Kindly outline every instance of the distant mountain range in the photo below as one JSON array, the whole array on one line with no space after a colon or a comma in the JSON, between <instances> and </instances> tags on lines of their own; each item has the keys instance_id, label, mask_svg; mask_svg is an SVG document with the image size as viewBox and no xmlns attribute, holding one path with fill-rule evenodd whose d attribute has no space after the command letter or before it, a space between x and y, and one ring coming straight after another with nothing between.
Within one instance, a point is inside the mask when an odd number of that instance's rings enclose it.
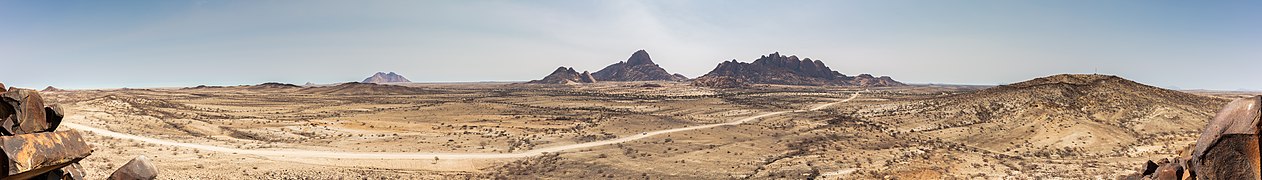
<instances>
[{"instance_id":1,"label":"distant mountain range","mask_svg":"<svg viewBox=\"0 0 1262 180\"><path fill-rule=\"evenodd\" d=\"M857 76L848 76L832 70L821 61L808 58L800 59L796 56L785 56L778 53L774 53L763 56L751 63L739 62L735 60L722 62L714 69L705 75L693 80L693 85L713 87L738 87L750 84L810 85L817 86L827 85L850 86L902 86L906 84L894 80L887 76L875 77L869 74L861 74Z\"/></svg>"},{"instance_id":2,"label":"distant mountain range","mask_svg":"<svg viewBox=\"0 0 1262 180\"><path fill-rule=\"evenodd\" d=\"M907 85L887 76L878 77L868 74L862 74L855 76L847 76L831 69L821 61L808 58L800 59L796 56L788 56L782 55L777 52L760 57L751 63L739 62L735 60L722 62L714 69L708 73L691 81L693 85L720 88L730 88L746 86L752 84L772 84L822 86L828 85L839 86L856 86L869 87L892 86L902 86ZM580 73L572 68L561 67L555 70L543 79L531 81L527 83L547 84L594 83L600 81L683 81L689 78L679 74L673 74L653 62L647 51L643 50L637 50L625 61L621 61L610 65L594 73L589 74L585 71Z\"/></svg>"},{"instance_id":3,"label":"distant mountain range","mask_svg":"<svg viewBox=\"0 0 1262 180\"><path fill-rule=\"evenodd\" d=\"M626 61L621 61L610 65L594 73L589 73L586 71L580 73L572 68L561 67L555 70L543 79L527 82L538 84L558 84L581 83L593 83L599 81L677 81L689 79L681 74L672 74L653 62L648 53L644 50L638 50L631 55Z\"/></svg>"},{"instance_id":4,"label":"distant mountain range","mask_svg":"<svg viewBox=\"0 0 1262 180\"><path fill-rule=\"evenodd\" d=\"M382 72L377 72L376 74L361 81L361 83L401 83L412 82L404 77L393 72L386 73Z\"/></svg>"}]
</instances>

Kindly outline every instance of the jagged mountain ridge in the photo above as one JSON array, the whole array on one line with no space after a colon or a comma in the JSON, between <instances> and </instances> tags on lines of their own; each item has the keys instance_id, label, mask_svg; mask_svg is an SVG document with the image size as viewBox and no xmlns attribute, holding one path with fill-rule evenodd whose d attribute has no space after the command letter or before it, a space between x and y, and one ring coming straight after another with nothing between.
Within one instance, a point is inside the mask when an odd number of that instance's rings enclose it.
<instances>
[{"instance_id":1,"label":"jagged mountain ridge","mask_svg":"<svg viewBox=\"0 0 1262 180\"><path fill-rule=\"evenodd\" d=\"M734 60L722 62L714 69L705 75L694 80L694 85L714 87L737 87L752 84L812 85L816 86L825 85L856 86L899 86L906 85L887 76L875 77L869 74L863 74L853 77L845 75L831 69L821 61L808 58L800 59L796 56L785 56L777 52L763 56L750 63L740 62Z\"/></svg>"},{"instance_id":2,"label":"jagged mountain ridge","mask_svg":"<svg viewBox=\"0 0 1262 180\"><path fill-rule=\"evenodd\" d=\"M537 84L562 84L585 83L594 83L598 81L588 71L584 71L580 73L569 67L559 67L548 75L543 78L544 79L530 81L526 83Z\"/></svg>"}]
</instances>

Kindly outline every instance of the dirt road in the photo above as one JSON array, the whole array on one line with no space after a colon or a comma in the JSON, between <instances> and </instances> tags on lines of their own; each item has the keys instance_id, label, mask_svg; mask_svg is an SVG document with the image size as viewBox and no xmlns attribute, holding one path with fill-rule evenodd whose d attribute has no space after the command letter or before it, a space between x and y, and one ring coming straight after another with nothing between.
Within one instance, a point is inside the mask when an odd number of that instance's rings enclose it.
<instances>
[{"instance_id":1,"label":"dirt road","mask_svg":"<svg viewBox=\"0 0 1262 180\"><path fill-rule=\"evenodd\" d=\"M256 150L252 149L240 149L198 144L178 142L115 132L107 130L68 122L64 122L60 125L75 129L94 133L98 135L124 139L128 139L162 145L174 146L227 153L248 154L252 155L290 157L327 158L360 159L486 159L520 158L539 155L547 152L557 152L601 146L638 140L662 134L709 128L728 125L736 125L756 120L765 117L794 112L816 111L837 104L850 101L858 97L859 92L855 92L849 98L835 102L816 106L808 110L785 111L769 112L724 123L701 125L654 131L613 139L583 143L540 148L518 153L398 153L364 152L313 151L309 150L269 149Z\"/></svg>"}]
</instances>

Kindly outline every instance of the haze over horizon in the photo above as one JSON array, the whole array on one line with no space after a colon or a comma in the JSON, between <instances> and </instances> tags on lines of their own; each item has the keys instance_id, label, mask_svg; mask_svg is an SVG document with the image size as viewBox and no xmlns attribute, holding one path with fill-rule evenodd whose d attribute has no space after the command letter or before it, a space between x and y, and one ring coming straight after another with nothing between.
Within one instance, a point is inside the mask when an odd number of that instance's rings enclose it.
<instances>
[{"instance_id":1,"label":"haze over horizon","mask_svg":"<svg viewBox=\"0 0 1262 180\"><path fill-rule=\"evenodd\" d=\"M416 82L525 81L542 77L560 65L591 72L626 58L643 48L666 70L693 78L705 74L721 61L736 59L745 63L773 52L820 60L843 74L887 75L905 83L1004 84L1060 73L1091 73L1114 74L1149 85L1187 89L1262 90L1255 77L1262 77L1255 67L1262 67L1262 14L1260 1L815 1L712 1L369 1L124 1L0 1L0 77L4 85L31 88L53 86L64 89L256 84L265 82L304 83L356 82L377 72L396 72Z\"/></svg>"}]
</instances>

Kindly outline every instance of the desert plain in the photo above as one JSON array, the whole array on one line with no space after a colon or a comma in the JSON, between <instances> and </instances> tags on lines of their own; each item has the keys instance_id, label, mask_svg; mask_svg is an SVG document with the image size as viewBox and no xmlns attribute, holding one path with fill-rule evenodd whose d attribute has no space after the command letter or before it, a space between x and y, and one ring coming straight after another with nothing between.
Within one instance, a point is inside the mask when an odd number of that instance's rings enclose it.
<instances>
[{"instance_id":1,"label":"desert plain","mask_svg":"<svg viewBox=\"0 0 1262 180\"><path fill-rule=\"evenodd\" d=\"M82 162L88 177L103 177L134 156L144 155L153 160L163 179L694 179L1012 179L1030 178L1111 179L1132 173L1147 160L1176 156L1195 140L1207 120L1228 100L1257 93L1216 91L1176 91L1147 86L1111 75L1057 75L1002 86L928 85L873 87L760 85L736 89L703 88L673 81L615 82L564 85L501 83L410 83L388 84L354 83L303 86L275 83L252 85L167 88L44 91L46 101L62 105L66 112L65 126L82 131L96 151Z\"/></svg>"}]
</instances>

